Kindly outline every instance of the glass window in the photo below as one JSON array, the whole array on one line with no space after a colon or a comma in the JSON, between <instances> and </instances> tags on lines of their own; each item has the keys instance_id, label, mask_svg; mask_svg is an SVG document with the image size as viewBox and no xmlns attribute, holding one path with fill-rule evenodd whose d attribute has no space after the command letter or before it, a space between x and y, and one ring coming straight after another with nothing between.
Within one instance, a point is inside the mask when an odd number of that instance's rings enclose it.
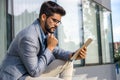
<instances>
[{"instance_id":1,"label":"glass window","mask_svg":"<svg viewBox=\"0 0 120 80\"><path fill-rule=\"evenodd\" d=\"M66 50L73 51L77 50L80 46L80 45L82 42L82 37L81 39L82 35L82 20L81 15L82 17L81 10L81 4L80 0L57 0L57 3L61 5L66 11L66 15L62 18L62 26L61 24L58 28L58 32L59 46L64 49ZM76 64L80 64L80 63L79 59L78 61L74 62Z\"/></svg>"},{"instance_id":2,"label":"glass window","mask_svg":"<svg viewBox=\"0 0 120 80\"><path fill-rule=\"evenodd\" d=\"M100 13L100 21L101 29L101 33L102 37L101 35L102 47L102 53L103 63L108 63L113 62L113 55L112 57L113 53L113 49L112 45L113 47L112 42L112 35L111 31L112 33L111 24L111 17L110 19L111 15L110 17L110 12L105 9L101 8Z\"/></svg>"},{"instance_id":3,"label":"glass window","mask_svg":"<svg viewBox=\"0 0 120 80\"><path fill-rule=\"evenodd\" d=\"M0 3L0 11L1 9L0 14L0 65L2 61L5 55L5 54L7 47L7 42L6 29L6 0L1 0Z\"/></svg>"},{"instance_id":4,"label":"glass window","mask_svg":"<svg viewBox=\"0 0 120 80\"><path fill-rule=\"evenodd\" d=\"M83 20L84 34L84 40L85 42L88 38L92 38L93 39L92 43L88 46L87 51L87 56L85 60L86 62L86 64L90 64L90 63L94 64L95 63L99 63L98 48L98 39L97 30L97 26L96 11L96 4L92 2L91 2L88 0L83 0Z\"/></svg>"},{"instance_id":5,"label":"glass window","mask_svg":"<svg viewBox=\"0 0 120 80\"><path fill-rule=\"evenodd\" d=\"M112 38L112 34L111 21L110 12L104 9L105 8L100 9L100 5L92 1L88 0L82 0L82 5L81 7L81 2L78 0L67 0L65 1L59 0L56 1L65 8L67 15L62 18L62 22L63 24L58 27L58 32L59 46L67 50L73 51L79 48L82 44L84 42L89 38L91 38L93 39L92 43L88 46L87 51L87 56L85 60L85 64L92 64L105 63L112 62L113 60L113 55ZM79 61L73 62L76 64L80 64L81 61L77 60ZM66 4L70 4L71 5L66 5ZM82 10L81 8L82 6Z\"/></svg>"},{"instance_id":6,"label":"glass window","mask_svg":"<svg viewBox=\"0 0 120 80\"><path fill-rule=\"evenodd\" d=\"M41 4L45 1L48 1L46 0L33 0L35 1L31 0L14 0L13 2L14 6L13 11L14 9L14 29L15 33L14 31L15 35L22 29L28 26L33 23L34 20L39 17L39 12Z\"/></svg>"}]
</instances>

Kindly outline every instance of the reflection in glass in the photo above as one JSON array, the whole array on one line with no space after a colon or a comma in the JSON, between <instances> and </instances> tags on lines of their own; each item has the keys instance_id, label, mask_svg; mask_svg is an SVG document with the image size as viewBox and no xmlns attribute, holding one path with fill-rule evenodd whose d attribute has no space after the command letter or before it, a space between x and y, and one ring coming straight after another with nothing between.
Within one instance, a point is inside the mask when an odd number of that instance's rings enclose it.
<instances>
[{"instance_id":1,"label":"reflection in glass","mask_svg":"<svg viewBox=\"0 0 120 80\"><path fill-rule=\"evenodd\" d=\"M13 5L14 3L14 23L15 35L22 29L30 25L30 23L31 25L33 21L37 18L38 18L39 12L40 7L43 2L48 0L33 0L35 1L31 0L14 0Z\"/></svg>"},{"instance_id":2,"label":"reflection in glass","mask_svg":"<svg viewBox=\"0 0 120 80\"><path fill-rule=\"evenodd\" d=\"M81 6L80 0L57 0L57 3L61 5L66 11L66 15L62 18L62 26L61 24L58 28L58 32L59 46L64 49L66 50L73 51L77 50L80 46L80 44L82 41L81 37L82 35L82 29L80 28L82 28L81 24L82 26L81 21L82 23L81 14L81 8L80 4ZM75 63L75 64L79 63L80 65L80 61L76 62Z\"/></svg>"},{"instance_id":3,"label":"reflection in glass","mask_svg":"<svg viewBox=\"0 0 120 80\"><path fill-rule=\"evenodd\" d=\"M92 43L88 46L87 51L87 56L85 60L86 62L86 64L95 63L99 63L98 56L98 41L97 36L98 38L97 33L97 27L96 12L96 7L95 9L96 4L92 2L91 2L88 0L83 0L83 20L84 34L84 38L85 42L88 38L92 38L93 39Z\"/></svg>"},{"instance_id":4,"label":"reflection in glass","mask_svg":"<svg viewBox=\"0 0 120 80\"><path fill-rule=\"evenodd\" d=\"M67 49L72 51L78 48L79 48L80 44L80 30L79 32L80 28L79 26L80 26L79 20L80 16L79 11L78 0L69 0L71 1L67 0L66 1L58 0L56 1L65 8L67 14L66 15L62 20L62 25L59 27L58 32L58 37L60 42L59 45L60 46L63 48ZM68 3L72 5L67 5L65 4L69 4Z\"/></svg>"},{"instance_id":5,"label":"reflection in glass","mask_svg":"<svg viewBox=\"0 0 120 80\"><path fill-rule=\"evenodd\" d=\"M101 37L102 41L101 39L102 43L102 51L103 63L108 63L113 62L113 55L112 57L113 54L112 41L111 25L111 17L110 19L111 15L110 17L110 12L105 9L101 8L100 15L101 29L101 34L102 36Z\"/></svg>"}]
</instances>

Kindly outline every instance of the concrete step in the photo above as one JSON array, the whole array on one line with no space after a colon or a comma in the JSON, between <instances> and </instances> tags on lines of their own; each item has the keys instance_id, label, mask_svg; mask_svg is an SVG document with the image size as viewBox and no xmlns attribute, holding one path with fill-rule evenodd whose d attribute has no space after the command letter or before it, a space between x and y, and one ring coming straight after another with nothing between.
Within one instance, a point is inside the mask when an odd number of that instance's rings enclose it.
<instances>
[{"instance_id":1,"label":"concrete step","mask_svg":"<svg viewBox=\"0 0 120 80\"><path fill-rule=\"evenodd\" d=\"M87 78L87 80L98 80L98 78L96 77L89 77L91 78Z\"/></svg>"},{"instance_id":2,"label":"concrete step","mask_svg":"<svg viewBox=\"0 0 120 80\"><path fill-rule=\"evenodd\" d=\"M72 80L87 80L87 74L82 74L80 75L74 75Z\"/></svg>"}]
</instances>

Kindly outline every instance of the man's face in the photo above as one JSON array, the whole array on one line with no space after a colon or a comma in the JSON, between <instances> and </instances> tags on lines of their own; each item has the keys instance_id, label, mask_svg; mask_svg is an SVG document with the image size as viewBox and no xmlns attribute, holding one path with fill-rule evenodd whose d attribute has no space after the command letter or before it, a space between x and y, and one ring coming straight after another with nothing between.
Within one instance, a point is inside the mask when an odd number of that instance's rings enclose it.
<instances>
[{"instance_id":1,"label":"man's face","mask_svg":"<svg viewBox=\"0 0 120 80\"><path fill-rule=\"evenodd\" d=\"M44 27L45 27L46 32L49 33L54 33L57 27L57 25L58 27L61 22L61 16L62 15L58 14L55 13L54 15L47 18L46 18Z\"/></svg>"}]
</instances>

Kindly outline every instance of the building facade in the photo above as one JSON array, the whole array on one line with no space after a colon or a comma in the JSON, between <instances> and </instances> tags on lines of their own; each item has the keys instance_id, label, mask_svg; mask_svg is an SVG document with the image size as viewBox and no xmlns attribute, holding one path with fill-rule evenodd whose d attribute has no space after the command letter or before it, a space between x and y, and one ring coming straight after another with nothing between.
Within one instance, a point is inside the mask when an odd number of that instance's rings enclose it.
<instances>
[{"instance_id":1,"label":"building facade","mask_svg":"<svg viewBox=\"0 0 120 80\"><path fill-rule=\"evenodd\" d=\"M92 43L88 46L87 57L85 58L87 59L74 61L74 66L76 70L80 70L82 72L76 71L74 75L86 73L90 76L88 77L92 76L90 70L97 69L97 68L101 69L106 70L106 66L108 67L107 69L109 73L107 78L106 76L105 78L104 74L100 77L98 76L96 80L115 80L115 78L113 74L115 73L114 69L115 69L113 64L114 62L114 58L113 39L112 28L111 9L110 0L52 0L64 7L64 10L65 8L67 14L62 19L62 23L58 28L56 32L56 37L58 38L59 42L58 46L62 48L67 50L74 51L81 47L88 38L92 38L93 39ZM28 26L39 16L39 10L41 5L45 0L1 0L0 3L0 50L0 65L4 57L11 42L17 34L19 31ZM98 75L102 73L100 73L96 74L96 71L92 73L97 76ZM87 66L89 68L84 68ZM88 70L88 73L87 71L83 70ZM112 79L111 75L113 75Z\"/></svg>"}]
</instances>

